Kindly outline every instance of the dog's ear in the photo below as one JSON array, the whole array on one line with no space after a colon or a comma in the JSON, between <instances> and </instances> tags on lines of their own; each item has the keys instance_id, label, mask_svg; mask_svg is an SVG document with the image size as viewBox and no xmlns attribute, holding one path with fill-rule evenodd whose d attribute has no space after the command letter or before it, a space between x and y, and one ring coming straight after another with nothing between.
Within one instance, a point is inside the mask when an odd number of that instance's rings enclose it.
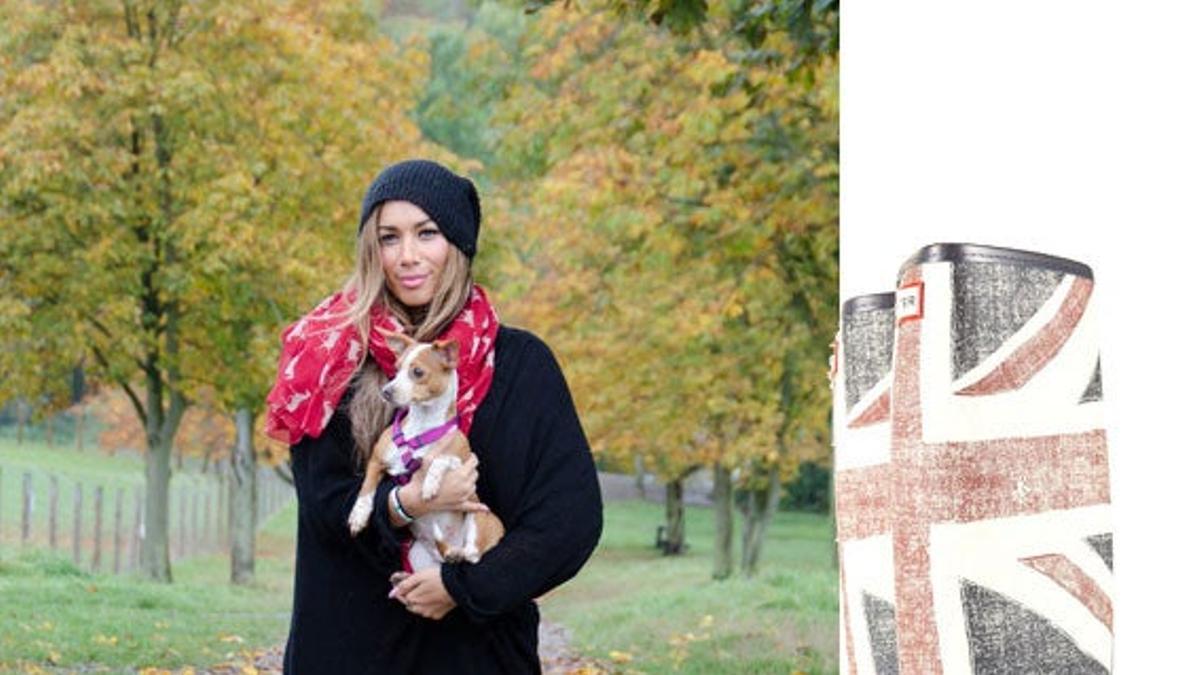
<instances>
[{"instance_id":1,"label":"dog's ear","mask_svg":"<svg viewBox=\"0 0 1200 675\"><path fill-rule=\"evenodd\" d=\"M416 344L416 340L402 331L393 331L380 327L379 332L385 339L392 350L399 354Z\"/></svg>"},{"instance_id":2,"label":"dog's ear","mask_svg":"<svg viewBox=\"0 0 1200 675\"><path fill-rule=\"evenodd\" d=\"M457 340L449 339L447 340L438 340L433 343L433 349L443 360L448 371L457 368L459 357L459 345Z\"/></svg>"}]
</instances>

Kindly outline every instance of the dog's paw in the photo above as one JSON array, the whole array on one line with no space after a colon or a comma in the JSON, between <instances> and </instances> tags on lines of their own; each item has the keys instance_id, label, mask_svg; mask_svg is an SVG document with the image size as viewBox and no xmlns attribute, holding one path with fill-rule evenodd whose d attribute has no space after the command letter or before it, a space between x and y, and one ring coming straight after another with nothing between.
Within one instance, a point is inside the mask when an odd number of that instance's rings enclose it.
<instances>
[{"instance_id":1,"label":"dog's paw","mask_svg":"<svg viewBox=\"0 0 1200 675\"><path fill-rule=\"evenodd\" d=\"M357 498L348 519L348 524L352 535L356 535L366 527L370 515L373 509L372 501L369 495L365 495Z\"/></svg>"},{"instance_id":2,"label":"dog's paw","mask_svg":"<svg viewBox=\"0 0 1200 675\"><path fill-rule=\"evenodd\" d=\"M430 480L428 476L422 485L421 497L425 501L429 501L435 498L438 493L440 485L440 480Z\"/></svg>"},{"instance_id":3,"label":"dog's paw","mask_svg":"<svg viewBox=\"0 0 1200 675\"><path fill-rule=\"evenodd\" d=\"M478 549L474 546L468 546L463 550L462 557L464 560L472 564L478 563L480 561L481 555Z\"/></svg>"}]
</instances>

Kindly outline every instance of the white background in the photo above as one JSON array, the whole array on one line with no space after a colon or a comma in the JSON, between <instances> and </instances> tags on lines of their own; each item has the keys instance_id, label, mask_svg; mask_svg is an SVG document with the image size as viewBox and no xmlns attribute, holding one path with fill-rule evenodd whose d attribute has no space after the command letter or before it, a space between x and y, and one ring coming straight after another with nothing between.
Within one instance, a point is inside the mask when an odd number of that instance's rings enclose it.
<instances>
[{"instance_id":1,"label":"white background","mask_svg":"<svg viewBox=\"0 0 1200 675\"><path fill-rule=\"evenodd\" d=\"M841 298L892 289L899 264L923 245L938 242L975 242L1029 249L1079 260L1094 268L1100 327L1114 513L1115 673L1199 673L1200 577L1200 409L1196 384L1200 370L1200 94L1200 9L1194 3L1016 2L858 2L842 5L842 113Z\"/></svg>"}]
</instances>

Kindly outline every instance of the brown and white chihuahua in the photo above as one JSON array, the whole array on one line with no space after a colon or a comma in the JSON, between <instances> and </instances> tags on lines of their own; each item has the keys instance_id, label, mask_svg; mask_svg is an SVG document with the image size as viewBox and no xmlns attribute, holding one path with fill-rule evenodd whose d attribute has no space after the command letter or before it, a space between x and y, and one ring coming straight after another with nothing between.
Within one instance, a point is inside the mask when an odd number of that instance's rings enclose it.
<instances>
[{"instance_id":1,"label":"brown and white chihuahua","mask_svg":"<svg viewBox=\"0 0 1200 675\"><path fill-rule=\"evenodd\" d=\"M348 520L351 533L356 536L366 525L372 510L375 491L385 471L403 483L416 480L421 486L421 499L428 501L436 497L445 472L462 466L472 454L467 439L458 428L456 403L458 386L456 369L460 349L456 341L421 343L402 333L388 333L389 342L397 352L397 375L383 386L381 394L389 403L408 410L402 417L385 429L375 444L366 465L366 476ZM495 546L505 532L500 519L491 512L438 511L425 514L415 519L410 526L414 540L409 552L409 563L414 572L446 562L478 562L483 553ZM479 501L474 493L468 500Z\"/></svg>"}]
</instances>

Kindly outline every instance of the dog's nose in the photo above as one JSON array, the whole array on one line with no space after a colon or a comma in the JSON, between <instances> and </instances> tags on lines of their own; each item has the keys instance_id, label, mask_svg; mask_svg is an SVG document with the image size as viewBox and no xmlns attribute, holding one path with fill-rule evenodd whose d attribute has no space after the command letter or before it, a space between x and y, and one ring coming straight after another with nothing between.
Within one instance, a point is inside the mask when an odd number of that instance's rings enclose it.
<instances>
[{"instance_id":1,"label":"dog's nose","mask_svg":"<svg viewBox=\"0 0 1200 675\"><path fill-rule=\"evenodd\" d=\"M381 395L384 400L390 404L394 404L392 396L392 390L386 387L381 390Z\"/></svg>"}]
</instances>

